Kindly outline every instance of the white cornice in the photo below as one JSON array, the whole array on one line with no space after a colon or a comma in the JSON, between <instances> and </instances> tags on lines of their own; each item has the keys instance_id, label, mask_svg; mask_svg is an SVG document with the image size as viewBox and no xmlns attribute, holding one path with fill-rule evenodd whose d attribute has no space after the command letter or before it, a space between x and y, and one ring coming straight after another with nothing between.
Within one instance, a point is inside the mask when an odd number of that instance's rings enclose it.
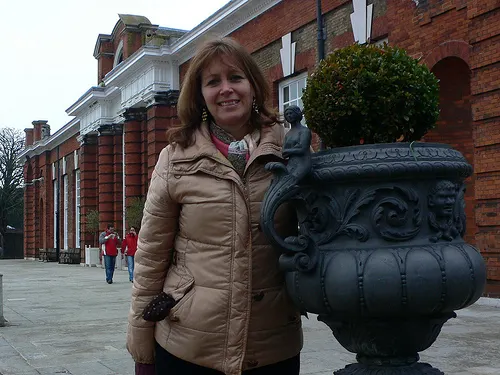
<instances>
[{"instance_id":1,"label":"white cornice","mask_svg":"<svg viewBox=\"0 0 500 375\"><path fill-rule=\"evenodd\" d=\"M144 46L138 50L127 59L118 65L104 77L104 82L106 86L115 86L120 87L123 83L128 81L136 72L141 70L152 62L169 62L175 60L169 47L165 46L158 47L156 46Z\"/></svg>"},{"instance_id":2,"label":"white cornice","mask_svg":"<svg viewBox=\"0 0 500 375\"><path fill-rule=\"evenodd\" d=\"M101 125L113 123L116 118L116 112L114 114L113 103L117 101L119 102L120 90L116 87L92 87L70 107L65 111L71 116L75 116L79 119L80 127L80 132L82 135L94 130Z\"/></svg>"},{"instance_id":3,"label":"white cornice","mask_svg":"<svg viewBox=\"0 0 500 375\"><path fill-rule=\"evenodd\" d=\"M18 156L18 160L22 163L24 163L24 158L39 155L46 151L49 151L68 140L79 132L80 128L79 123L79 119L73 119L53 134L53 135L25 148Z\"/></svg>"},{"instance_id":4,"label":"white cornice","mask_svg":"<svg viewBox=\"0 0 500 375\"><path fill-rule=\"evenodd\" d=\"M66 108L66 113L70 116L78 116L82 111L86 111L88 107L92 105L95 101L110 100L119 95L119 89L116 87L91 87L87 92L82 95L76 102L67 109Z\"/></svg>"}]
</instances>

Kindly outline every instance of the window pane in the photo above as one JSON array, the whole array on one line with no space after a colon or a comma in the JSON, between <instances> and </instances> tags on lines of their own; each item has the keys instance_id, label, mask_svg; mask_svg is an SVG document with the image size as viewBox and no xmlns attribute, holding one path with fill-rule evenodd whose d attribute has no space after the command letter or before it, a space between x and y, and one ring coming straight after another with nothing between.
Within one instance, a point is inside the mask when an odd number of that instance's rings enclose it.
<instances>
[{"instance_id":1,"label":"window pane","mask_svg":"<svg viewBox=\"0 0 500 375\"><path fill-rule=\"evenodd\" d=\"M290 99L289 90L289 86L285 86L283 89L283 102L288 102Z\"/></svg>"},{"instance_id":2,"label":"window pane","mask_svg":"<svg viewBox=\"0 0 500 375\"><path fill-rule=\"evenodd\" d=\"M290 99L293 100L298 98L298 91L297 93L298 87L297 82L295 82L290 85Z\"/></svg>"},{"instance_id":3,"label":"window pane","mask_svg":"<svg viewBox=\"0 0 500 375\"><path fill-rule=\"evenodd\" d=\"M304 78L305 79L300 79L298 82L298 89L299 97L302 97L303 91L306 85L306 79Z\"/></svg>"}]
</instances>

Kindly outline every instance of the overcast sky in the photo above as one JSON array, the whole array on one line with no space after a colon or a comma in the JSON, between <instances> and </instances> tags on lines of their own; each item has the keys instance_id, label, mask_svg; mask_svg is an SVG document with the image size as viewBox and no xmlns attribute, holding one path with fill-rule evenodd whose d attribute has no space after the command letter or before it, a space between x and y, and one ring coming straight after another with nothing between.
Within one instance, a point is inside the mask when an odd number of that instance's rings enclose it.
<instances>
[{"instance_id":1,"label":"overcast sky","mask_svg":"<svg viewBox=\"0 0 500 375\"><path fill-rule=\"evenodd\" d=\"M145 16L154 24L167 27L190 30L226 4L228 0L87 0L83 1L67 0L0 0L2 19L0 23L0 40L1 44L0 63L0 127L32 128L31 121L36 120L48 120L53 133L72 119L64 111L92 86L97 85L97 61L92 57L98 34L110 34L118 20L118 14L132 14Z\"/></svg>"}]
</instances>

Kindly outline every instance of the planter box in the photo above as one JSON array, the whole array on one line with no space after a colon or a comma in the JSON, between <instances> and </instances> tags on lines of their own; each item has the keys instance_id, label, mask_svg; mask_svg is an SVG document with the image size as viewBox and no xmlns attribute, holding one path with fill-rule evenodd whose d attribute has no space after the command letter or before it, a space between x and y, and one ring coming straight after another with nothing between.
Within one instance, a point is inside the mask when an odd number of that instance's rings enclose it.
<instances>
[{"instance_id":1,"label":"planter box","mask_svg":"<svg viewBox=\"0 0 500 375\"><path fill-rule=\"evenodd\" d=\"M88 246L86 246L85 249L85 261L84 266L89 267L96 267L100 264L99 257L99 253L100 249Z\"/></svg>"}]
</instances>

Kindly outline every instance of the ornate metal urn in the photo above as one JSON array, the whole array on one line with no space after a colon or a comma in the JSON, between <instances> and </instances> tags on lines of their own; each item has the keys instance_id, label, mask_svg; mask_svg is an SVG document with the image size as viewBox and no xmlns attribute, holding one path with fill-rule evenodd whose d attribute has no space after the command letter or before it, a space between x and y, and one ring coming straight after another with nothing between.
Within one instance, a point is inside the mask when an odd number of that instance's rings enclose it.
<instances>
[{"instance_id":1,"label":"ornate metal urn","mask_svg":"<svg viewBox=\"0 0 500 375\"><path fill-rule=\"evenodd\" d=\"M454 311L471 305L481 296L485 282L485 264L479 252L463 240L465 229L464 196L464 179L472 173L472 168L459 152L445 145L426 143L401 143L366 145L333 149L316 153L310 153L311 131L299 123L302 116L299 108L287 109L285 116L292 126L285 139L283 154L288 160L287 164L269 163L266 167L274 172L275 176L265 198L261 214L262 228L275 247L281 252L280 265L286 273L287 290L295 303L303 312L314 313L331 328L336 339L348 350L357 354L357 362L334 373L338 375L357 374L385 375L394 374L444 374L428 364L420 363L418 353L430 347L439 334L444 323L455 315ZM293 204L298 217L299 235L282 239L275 231L273 220L276 210L285 202Z\"/></svg>"}]
</instances>

